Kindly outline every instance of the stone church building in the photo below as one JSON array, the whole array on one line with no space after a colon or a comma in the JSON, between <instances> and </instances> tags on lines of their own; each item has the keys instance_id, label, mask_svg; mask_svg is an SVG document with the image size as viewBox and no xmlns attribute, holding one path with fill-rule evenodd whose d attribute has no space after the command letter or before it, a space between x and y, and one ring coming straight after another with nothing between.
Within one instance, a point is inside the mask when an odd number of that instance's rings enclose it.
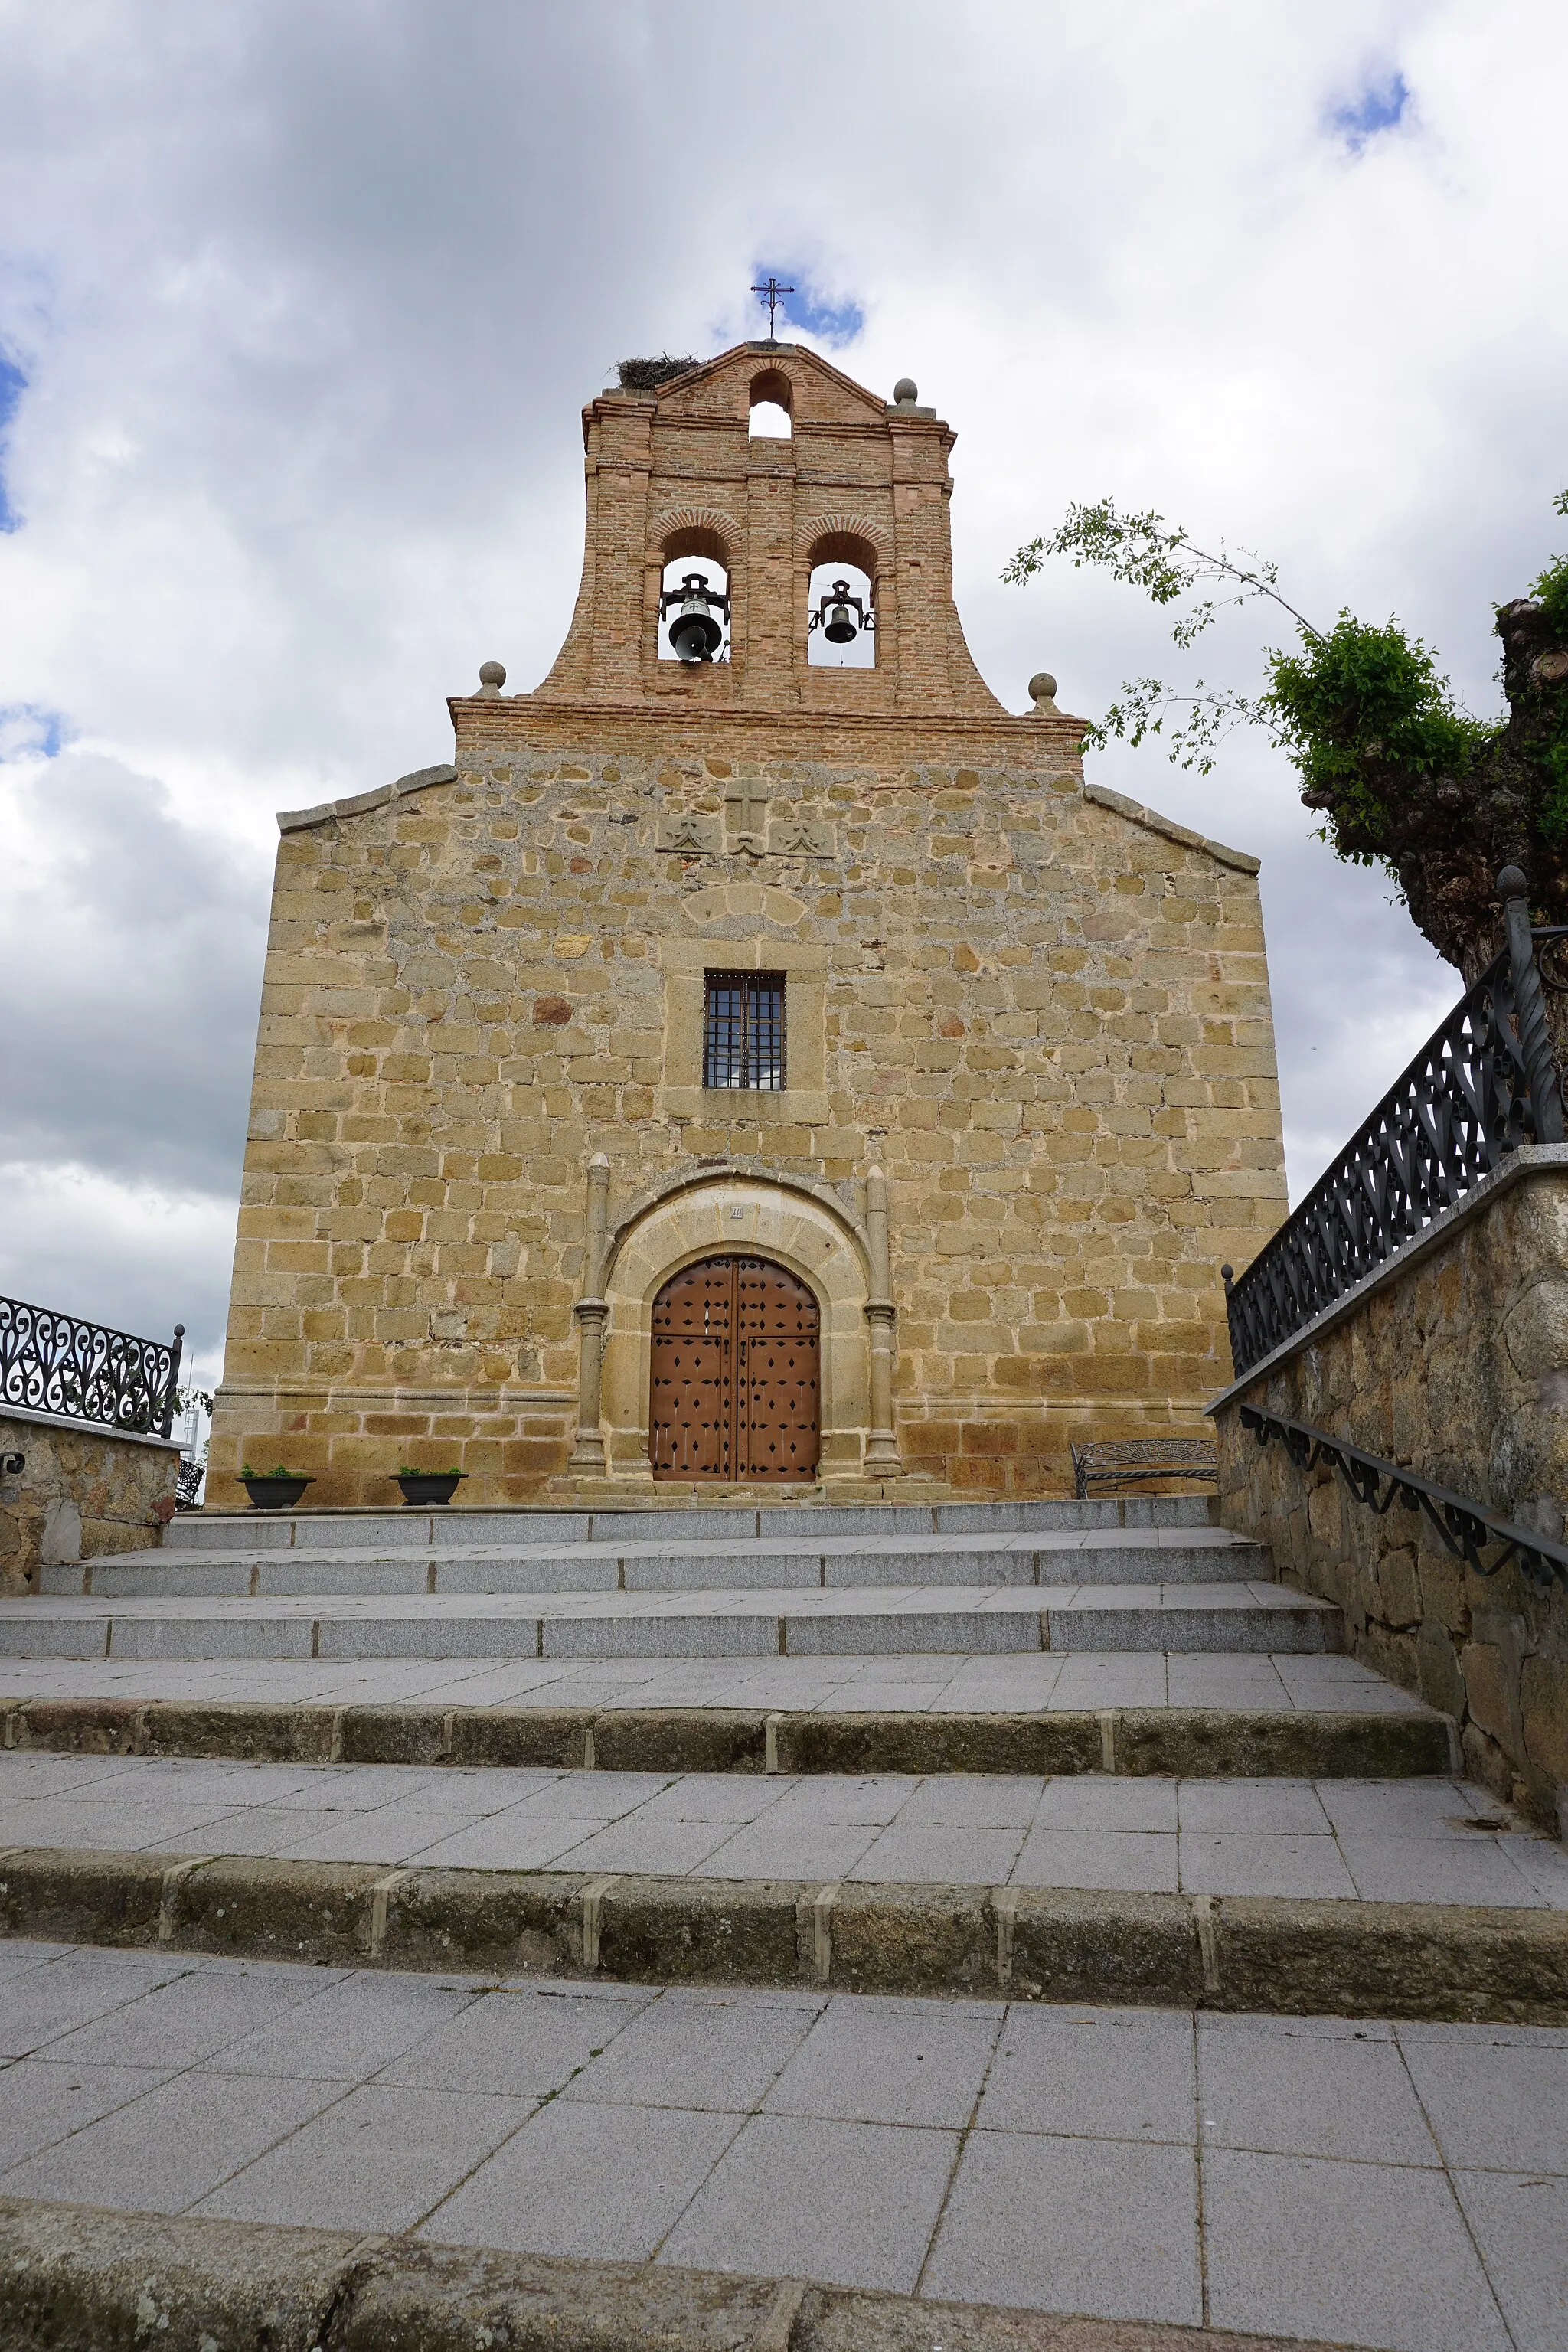
<instances>
[{"instance_id":1,"label":"stone church building","mask_svg":"<svg viewBox=\"0 0 1568 2352\"><path fill-rule=\"evenodd\" d=\"M453 763L282 818L224 1377L212 1434L209 1503L237 1505L240 1464L309 1472L311 1505L388 1505L399 1465L465 1469L467 1505L714 1491L1026 1495L1070 1488L1069 1439L1189 1433L1230 1373L1220 1263L1247 1264L1286 1208L1257 863L1083 779L1080 733L1042 676L1023 716L1000 705L973 664L951 593L949 427L903 383L889 404L804 347L750 343L585 408L587 541L577 608L554 668L533 691L507 695L499 664L452 703Z\"/></svg>"}]
</instances>

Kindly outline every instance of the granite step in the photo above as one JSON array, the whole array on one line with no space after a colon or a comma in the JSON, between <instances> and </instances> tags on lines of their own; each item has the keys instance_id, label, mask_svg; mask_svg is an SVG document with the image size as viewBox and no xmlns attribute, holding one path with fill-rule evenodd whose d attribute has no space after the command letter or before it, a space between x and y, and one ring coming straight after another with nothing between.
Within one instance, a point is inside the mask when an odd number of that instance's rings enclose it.
<instances>
[{"instance_id":1,"label":"granite step","mask_svg":"<svg viewBox=\"0 0 1568 2352\"><path fill-rule=\"evenodd\" d=\"M1218 1525L1215 1498L1201 1495L1092 1499L1050 1498L916 1505L775 1500L762 1504L679 1502L635 1508L430 1509L196 1512L177 1516L164 1534L165 1551L253 1551L319 1548L333 1550L419 1547L568 1547L582 1543L676 1542L690 1538L705 1544L762 1538L1012 1533L1162 1528L1200 1528Z\"/></svg>"},{"instance_id":2,"label":"granite step","mask_svg":"<svg viewBox=\"0 0 1568 2352\"><path fill-rule=\"evenodd\" d=\"M1035 1654L1061 1651L1321 1654L1342 1648L1342 1614L1332 1604L1259 1580L1198 1583L893 1586L853 1592L815 1586L738 1591L499 1594L309 1595L248 1598L31 1596L0 1601L0 1656L146 1659L465 1658L611 1659Z\"/></svg>"},{"instance_id":3,"label":"granite step","mask_svg":"<svg viewBox=\"0 0 1568 2352\"><path fill-rule=\"evenodd\" d=\"M632 1535L585 1538L574 1543L480 1542L481 1529L437 1527L430 1538L416 1544L411 1528L394 1522L395 1541L326 1544L315 1539L297 1547L179 1547L114 1555L41 1570L40 1590L51 1596L261 1598L283 1596L637 1592L929 1587L1099 1585L1241 1582L1268 1579L1273 1562L1266 1548L1218 1528L1200 1525L931 1533L861 1531L834 1535L774 1534L709 1539L706 1528L662 1543Z\"/></svg>"},{"instance_id":4,"label":"granite step","mask_svg":"<svg viewBox=\"0 0 1568 2352\"><path fill-rule=\"evenodd\" d=\"M89 1779L115 1757L184 1761L436 1768L447 1772L447 1802L460 1811L468 1771L548 1771L714 1775L1030 1776L1243 1780L1258 1788L1281 1777L1389 1781L1457 1772L1462 1759L1454 1722L1363 1672L1348 1680L1313 1680L1305 1668L1351 1664L1346 1660L1306 1660L1293 1696L1233 1679L1227 1705L1223 1676L1203 1694L1206 1702L1056 1706L1047 1682L1026 1693L969 1665L951 1703L938 1706L929 1687L882 1675L814 1706L788 1706L784 1690L748 1687L743 1666L731 1665L732 1689L705 1669L684 1694L661 1699L633 1686L574 1696L574 1675L506 1698L464 1675L423 1701L379 1675L353 1678L353 1697L312 1698L300 1691L297 1668L251 1668L248 1691L204 1691L196 1668L171 1686L169 1670L142 1669L139 1695L39 1672L47 1690L0 1703L0 1770L23 1753L96 1759ZM1224 1668L1274 1662L1208 1661ZM443 1784L426 1784L436 1811Z\"/></svg>"}]
</instances>

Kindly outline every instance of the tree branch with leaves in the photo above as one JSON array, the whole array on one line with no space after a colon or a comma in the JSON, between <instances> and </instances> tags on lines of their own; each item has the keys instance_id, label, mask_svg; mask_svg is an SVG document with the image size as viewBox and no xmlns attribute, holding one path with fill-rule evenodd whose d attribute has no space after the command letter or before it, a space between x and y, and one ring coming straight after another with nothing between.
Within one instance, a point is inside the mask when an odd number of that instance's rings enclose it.
<instances>
[{"instance_id":1,"label":"tree branch with leaves","mask_svg":"<svg viewBox=\"0 0 1568 2352\"><path fill-rule=\"evenodd\" d=\"M1123 513L1111 499L1072 506L1058 530L1020 546L1002 575L1009 583L1026 583L1053 556L1105 570L1170 614L1173 643L1187 653L1225 609L1263 601L1293 624L1295 649L1263 648L1267 684L1258 694L1198 679L1184 690L1153 677L1130 680L1084 740L1091 750L1120 739L1134 749L1157 737L1176 765L1207 775L1237 727L1262 728L1295 764L1304 803L1323 817L1319 834L1343 860L1388 871L1424 936L1472 982L1502 946L1494 876L1508 863L1523 866L1542 919L1568 921L1568 556L1549 564L1526 597L1497 608L1495 625L1502 640L1507 719L1479 719L1459 708L1429 648L1393 617L1384 625L1363 624L1343 609L1327 630L1309 620L1281 592L1276 565L1247 550L1202 546L1155 511ZM1553 508L1568 517L1568 491Z\"/></svg>"}]
</instances>

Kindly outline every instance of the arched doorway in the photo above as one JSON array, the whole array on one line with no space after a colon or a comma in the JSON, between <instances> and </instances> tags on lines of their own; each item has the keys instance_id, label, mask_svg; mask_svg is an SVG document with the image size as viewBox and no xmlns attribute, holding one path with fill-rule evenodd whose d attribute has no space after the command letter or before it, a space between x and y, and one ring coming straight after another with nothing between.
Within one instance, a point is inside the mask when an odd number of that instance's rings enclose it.
<instances>
[{"instance_id":1,"label":"arched doorway","mask_svg":"<svg viewBox=\"0 0 1568 2352\"><path fill-rule=\"evenodd\" d=\"M819 1447L819 1307L808 1286L780 1264L757 1256L726 1254L707 1256L678 1272L658 1292L652 1309L649 1431L654 1479L724 1483L780 1483L816 1479Z\"/></svg>"}]
</instances>

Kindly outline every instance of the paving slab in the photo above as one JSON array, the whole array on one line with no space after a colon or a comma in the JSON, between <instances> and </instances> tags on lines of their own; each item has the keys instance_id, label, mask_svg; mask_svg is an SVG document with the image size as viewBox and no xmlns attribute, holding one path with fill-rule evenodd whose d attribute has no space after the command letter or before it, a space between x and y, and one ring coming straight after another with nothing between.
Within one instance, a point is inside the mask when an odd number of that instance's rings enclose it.
<instances>
[{"instance_id":1,"label":"paving slab","mask_svg":"<svg viewBox=\"0 0 1568 2352\"><path fill-rule=\"evenodd\" d=\"M132 2199L138 2209L171 2213L186 2210L234 2172L273 2146L290 2140L302 2124L342 2095L341 2085L288 2078L238 2083L192 2068L0 2172L0 2194L100 2206Z\"/></svg>"},{"instance_id":2,"label":"paving slab","mask_svg":"<svg viewBox=\"0 0 1568 2352\"><path fill-rule=\"evenodd\" d=\"M813 2116L846 2121L964 2128L971 2123L1003 2021L1002 2005L965 2004L960 2012L944 2001L879 2000L868 2004L839 1999L826 2006L761 2103L769 2113Z\"/></svg>"},{"instance_id":3,"label":"paving slab","mask_svg":"<svg viewBox=\"0 0 1568 2352\"><path fill-rule=\"evenodd\" d=\"M1428 2169L1216 2149L1205 2154L1203 2182L1209 2313L1216 2326L1397 2348L1397 2352L1507 2352L1509 2332L1449 2179Z\"/></svg>"},{"instance_id":4,"label":"paving slab","mask_svg":"<svg viewBox=\"0 0 1568 2352\"><path fill-rule=\"evenodd\" d=\"M910 2293L917 2285L959 2146L957 2132L770 2114L754 2116L743 2125L662 2245L660 2260L693 2266L869 2285Z\"/></svg>"},{"instance_id":5,"label":"paving slab","mask_svg":"<svg viewBox=\"0 0 1568 2352\"><path fill-rule=\"evenodd\" d=\"M277 2223L313 2223L328 2203L345 2227L395 2233L413 2228L521 2126L534 2110L534 2101L468 2090L459 2094L374 2084L360 2085L306 2121L282 2143L240 2168L191 2209L200 2213Z\"/></svg>"},{"instance_id":6,"label":"paving slab","mask_svg":"<svg viewBox=\"0 0 1568 2352\"><path fill-rule=\"evenodd\" d=\"M1568 2339L1568 2180L1529 2173L1458 2171L1453 2175L1458 2199L1518 2352L1560 2352Z\"/></svg>"},{"instance_id":7,"label":"paving slab","mask_svg":"<svg viewBox=\"0 0 1568 2352\"><path fill-rule=\"evenodd\" d=\"M646 2260L660 2247L744 2125L744 2113L560 2101L550 2105L431 2214L422 2232L426 2237L600 2260Z\"/></svg>"},{"instance_id":8,"label":"paving slab","mask_svg":"<svg viewBox=\"0 0 1568 2352\"><path fill-rule=\"evenodd\" d=\"M566 2086L568 2098L612 2105L748 2112L765 2098L821 2015L828 1996L698 1992L675 1988L639 2012Z\"/></svg>"},{"instance_id":9,"label":"paving slab","mask_svg":"<svg viewBox=\"0 0 1568 2352\"><path fill-rule=\"evenodd\" d=\"M1437 2167L1443 2159L1401 2049L1392 2036L1299 2031L1297 2020L1227 2020L1218 2032L1202 2018L1197 2028L1203 2145L1403 2166Z\"/></svg>"},{"instance_id":10,"label":"paving slab","mask_svg":"<svg viewBox=\"0 0 1568 2352\"><path fill-rule=\"evenodd\" d=\"M1148 2318L1196 2327L1203 2318L1194 2159L1188 2148L979 2130L968 2142L921 2284L931 2296L1083 2313L1109 2318Z\"/></svg>"},{"instance_id":11,"label":"paving slab","mask_svg":"<svg viewBox=\"0 0 1568 2352\"><path fill-rule=\"evenodd\" d=\"M980 2128L995 2133L1020 2132L1121 2141L1164 2141L1188 2148L1195 2143L1194 2046L1191 2018L1184 2012L1126 2010L1041 2011L1014 2004L997 2043L976 2117Z\"/></svg>"}]
</instances>

